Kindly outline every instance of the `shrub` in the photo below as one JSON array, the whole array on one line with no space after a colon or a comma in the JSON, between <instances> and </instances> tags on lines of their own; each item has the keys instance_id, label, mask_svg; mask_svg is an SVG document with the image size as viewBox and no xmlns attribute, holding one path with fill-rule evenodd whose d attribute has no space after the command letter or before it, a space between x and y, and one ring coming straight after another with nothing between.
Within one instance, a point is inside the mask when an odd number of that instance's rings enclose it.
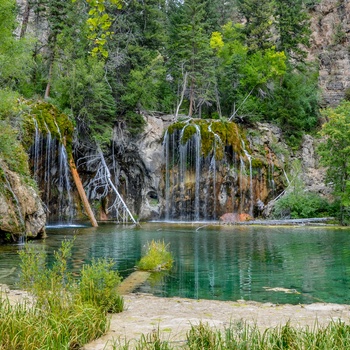
<instances>
[{"instance_id":1,"label":"shrub","mask_svg":"<svg viewBox=\"0 0 350 350\"><path fill-rule=\"evenodd\" d=\"M141 270L150 271L154 271L167 270L171 269L173 262L173 258L171 253L168 249L170 244L165 244L164 241L153 241L152 239L151 243L148 243L146 249L146 253L141 259L137 266Z\"/></svg>"},{"instance_id":2,"label":"shrub","mask_svg":"<svg viewBox=\"0 0 350 350\"><path fill-rule=\"evenodd\" d=\"M286 194L277 201L273 213L274 217L281 218L290 218L294 219L301 218L324 217L329 215L331 210L327 200L321 197L317 194L309 192L301 192L297 191Z\"/></svg>"}]
</instances>

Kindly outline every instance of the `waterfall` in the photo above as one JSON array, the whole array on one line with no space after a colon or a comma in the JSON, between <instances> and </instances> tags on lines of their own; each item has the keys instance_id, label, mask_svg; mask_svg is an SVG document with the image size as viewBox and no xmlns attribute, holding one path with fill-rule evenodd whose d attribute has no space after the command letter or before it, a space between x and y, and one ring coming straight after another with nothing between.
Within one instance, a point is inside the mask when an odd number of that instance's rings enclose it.
<instances>
[{"instance_id":1,"label":"waterfall","mask_svg":"<svg viewBox=\"0 0 350 350\"><path fill-rule=\"evenodd\" d=\"M41 136L38 125L36 119L33 119L34 124L35 128L34 143L32 148L33 168L33 174L35 181L39 182L38 181L39 164L40 146L41 140Z\"/></svg>"},{"instance_id":2,"label":"waterfall","mask_svg":"<svg viewBox=\"0 0 350 350\"><path fill-rule=\"evenodd\" d=\"M74 209L73 199L71 194L72 190L67 153L65 147L61 142L61 137L58 125L55 123L60 137L60 141L53 137L46 123L44 123L44 135L40 130L37 121L33 119L35 128L34 139L30 154L32 159L32 172L40 190L43 194L42 199L47 208L47 217L53 220L57 220L62 223L66 222L70 223L73 219Z\"/></svg>"},{"instance_id":3,"label":"waterfall","mask_svg":"<svg viewBox=\"0 0 350 350\"><path fill-rule=\"evenodd\" d=\"M272 156L272 154L270 148L268 148L269 156L269 160L268 165L269 163L268 172L268 177L269 185L272 190L272 194L274 198L275 195L275 189L274 172L274 162Z\"/></svg>"},{"instance_id":4,"label":"waterfall","mask_svg":"<svg viewBox=\"0 0 350 350\"><path fill-rule=\"evenodd\" d=\"M58 188L60 193L59 196L59 206L58 204L59 212L59 222L68 221L68 223L71 223L73 216L73 201L71 195L72 190L70 181L69 177L69 173L68 156L65 147L62 143L59 148L59 176L58 174L59 181Z\"/></svg>"},{"instance_id":5,"label":"waterfall","mask_svg":"<svg viewBox=\"0 0 350 350\"><path fill-rule=\"evenodd\" d=\"M233 123L228 125L218 121L190 120L171 127L165 132L163 140L163 149L165 162L164 167L164 194L163 217L167 220L182 220L186 221L211 220L216 220L225 213L246 214L253 217L254 205L253 158L240 136L237 126Z\"/></svg>"},{"instance_id":6,"label":"waterfall","mask_svg":"<svg viewBox=\"0 0 350 350\"><path fill-rule=\"evenodd\" d=\"M200 129L198 125L195 125L196 129L195 140L195 208L194 217L197 222L200 218L200 191L201 169L201 138Z\"/></svg>"},{"instance_id":7,"label":"waterfall","mask_svg":"<svg viewBox=\"0 0 350 350\"><path fill-rule=\"evenodd\" d=\"M169 164L170 160L169 147L169 136L168 131L166 131L164 137L163 146L165 153L166 172L165 173L165 219L169 221L170 215L169 211L170 203L170 181Z\"/></svg>"},{"instance_id":8,"label":"waterfall","mask_svg":"<svg viewBox=\"0 0 350 350\"><path fill-rule=\"evenodd\" d=\"M245 144L243 140L242 141L243 151L248 160L249 164L249 184L250 200L249 215L252 216L253 216L254 194L253 196L253 180L252 161L252 157L248 152L245 147Z\"/></svg>"}]
</instances>

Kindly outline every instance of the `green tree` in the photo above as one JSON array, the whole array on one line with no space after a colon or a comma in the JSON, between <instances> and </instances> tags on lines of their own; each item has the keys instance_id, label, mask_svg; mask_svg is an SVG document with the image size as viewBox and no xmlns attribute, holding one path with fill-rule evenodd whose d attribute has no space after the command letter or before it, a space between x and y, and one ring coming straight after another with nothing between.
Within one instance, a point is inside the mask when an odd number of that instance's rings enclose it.
<instances>
[{"instance_id":1,"label":"green tree","mask_svg":"<svg viewBox=\"0 0 350 350\"><path fill-rule=\"evenodd\" d=\"M266 100L262 108L265 120L276 122L283 130L288 143L293 147L299 147L303 132L312 132L318 124L319 116L318 72L315 68L309 65L307 70L298 71L288 64L286 73L281 82L274 87L273 98Z\"/></svg>"},{"instance_id":2,"label":"green tree","mask_svg":"<svg viewBox=\"0 0 350 350\"><path fill-rule=\"evenodd\" d=\"M250 51L254 52L255 51L272 47L274 44L272 40L273 11L273 1L269 0L237 0L238 11L245 20L244 32L246 36L246 43Z\"/></svg>"},{"instance_id":3,"label":"green tree","mask_svg":"<svg viewBox=\"0 0 350 350\"><path fill-rule=\"evenodd\" d=\"M245 27L241 24L234 25L230 22L224 25L221 32L213 32L211 39L211 47L217 53L218 59L218 80L223 112L228 115L230 119L235 118L242 121L255 121L261 119L262 115L261 105L265 99L270 98L274 87L277 83L284 75L286 71L286 58L284 53L276 51L274 47L254 51L250 51L246 41Z\"/></svg>"},{"instance_id":4,"label":"green tree","mask_svg":"<svg viewBox=\"0 0 350 350\"><path fill-rule=\"evenodd\" d=\"M309 47L309 42L311 33L310 26L309 17L304 4L305 0L275 0L275 16L276 20L275 24L278 34L277 46L278 50L283 51L291 58L299 62L304 60L307 55L306 48Z\"/></svg>"},{"instance_id":5,"label":"green tree","mask_svg":"<svg viewBox=\"0 0 350 350\"><path fill-rule=\"evenodd\" d=\"M0 88L9 87L13 89L18 89L28 80L33 63L31 56L31 45L29 41L25 39L17 39L13 34L17 25L16 20L16 4L15 0L4 0L0 2Z\"/></svg>"},{"instance_id":6,"label":"green tree","mask_svg":"<svg viewBox=\"0 0 350 350\"><path fill-rule=\"evenodd\" d=\"M205 9L208 4L206 0L187 0L182 3L176 1L172 3L170 18L170 40L169 51L171 69L170 74L176 85L179 92L182 91L187 103L189 116L196 114L201 116L203 106L210 106L215 100L215 87L216 83L214 71L214 59L209 40L210 36L210 27L208 22L206 22L206 14ZM181 98L179 105L181 104Z\"/></svg>"},{"instance_id":7,"label":"green tree","mask_svg":"<svg viewBox=\"0 0 350 350\"><path fill-rule=\"evenodd\" d=\"M323 165L327 166L327 178L329 182L333 184L333 188L335 197L340 200L341 208L340 218L342 223L349 223L350 215L350 102L345 101L335 108L327 108L321 113L327 118L327 122L323 125L320 133L323 138L318 150L321 157L321 161Z\"/></svg>"}]
</instances>

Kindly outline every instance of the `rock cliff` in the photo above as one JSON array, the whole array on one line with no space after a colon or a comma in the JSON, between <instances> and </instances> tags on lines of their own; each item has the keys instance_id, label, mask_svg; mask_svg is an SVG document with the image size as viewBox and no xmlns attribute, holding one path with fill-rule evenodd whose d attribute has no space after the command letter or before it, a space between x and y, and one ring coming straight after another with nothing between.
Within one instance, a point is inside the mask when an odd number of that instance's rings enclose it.
<instances>
[{"instance_id":1,"label":"rock cliff","mask_svg":"<svg viewBox=\"0 0 350 350\"><path fill-rule=\"evenodd\" d=\"M1 174L0 181L0 239L18 240L20 236L25 236L29 238L41 237L45 235L45 231L46 215L40 198L35 189L25 182L18 174L13 172L8 169L4 162L0 161L0 170Z\"/></svg>"},{"instance_id":2,"label":"rock cliff","mask_svg":"<svg viewBox=\"0 0 350 350\"><path fill-rule=\"evenodd\" d=\"M350 89L350 53L349 49L350 33L350 2L347 0L321 0L319 4L310 8L312 34L311 39L311 45L309 51L310 59L315 60L319 65L319 83L322 93L322 102L324 106L333 106L338 104L341 99L343 99L346 94L347 89Z\"/></svg>"}]
</instances>

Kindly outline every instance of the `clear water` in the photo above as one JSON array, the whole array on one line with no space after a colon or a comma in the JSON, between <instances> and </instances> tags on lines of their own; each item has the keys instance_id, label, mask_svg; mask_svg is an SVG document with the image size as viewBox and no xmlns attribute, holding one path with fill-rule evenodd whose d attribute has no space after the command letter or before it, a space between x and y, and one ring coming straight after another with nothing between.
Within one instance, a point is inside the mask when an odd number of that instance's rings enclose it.
<instances>
[{"instance_id":1,"label":"clear water","mask_svg":"<svg viewBox=\"0 0 350 350\"><path fill-rule=\"evenodd\" d=\"M200 223L194 224L181 224L149 223L139 228L106 224L97 228L85 227L51 227L47 229L48 238L42 241L35 241L34 245L43 246L50 262L54 250L58 249L63 239L76 237L70 269L77 274L84 263L90 262L92 258L105 257L112 258L116 263L116 267L125 278L132 272L136 263L140 258L144 246L151 240L163 240L169 244L175 259L175 264L171 273L154 275L139 291L161 296L170 297L172 296L224 300L235 300L242 299L262 302L285 303L293 304L319 302L350 303L350 229L320 228L249 227L231 226L210 227ZM19 267L18 250L23 249L23 245L0 246L0 283L6 283L14 287L18 281Z\"/></svg>"}]
</instances>

